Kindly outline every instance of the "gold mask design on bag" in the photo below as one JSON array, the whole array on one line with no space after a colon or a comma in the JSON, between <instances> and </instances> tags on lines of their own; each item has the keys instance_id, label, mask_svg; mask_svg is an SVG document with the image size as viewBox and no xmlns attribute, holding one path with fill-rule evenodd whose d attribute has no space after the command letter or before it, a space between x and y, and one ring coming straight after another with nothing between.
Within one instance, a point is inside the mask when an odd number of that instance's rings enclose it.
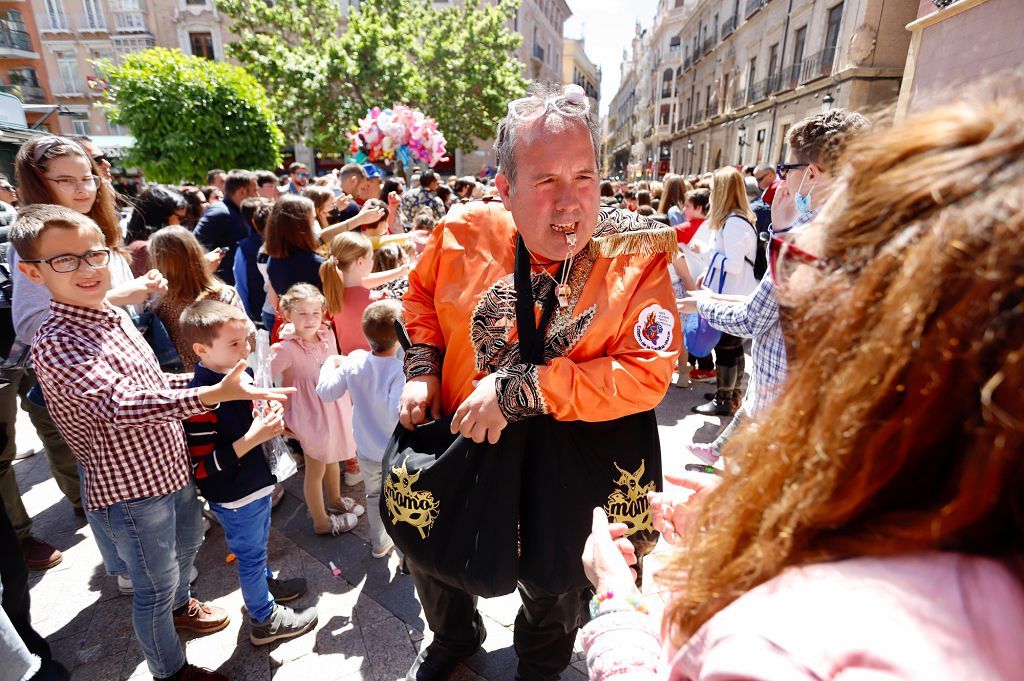
<instances>
[{"instance_id":1,"label":"gold mask design on bag","mask_svg":"<svg viewBox=\"0 0 1024 681\"><path fill-rule=\"evenodd\" d=\"M617 489L610 494L604 508L609 517L609 521L613 523L624 523L628 527L626 535L631 535L638 531L652 528L650 513L650 506L647 496L647 492L655 490L655 482L650 482L645 485L640 485L645 469L645 462L641 461L640 467L636 472L630 473L618 466L617 462L613 462L620 475L614 484L624 489Z\"/></svg>"},{"instance_id":2,"label":"gold mask design on bag","mask_svg":"<svg viewBox=\"0 0 1024 681\"><path fill-rule=\"evenodd\" d=\"M400 467L392 467L383 489L386 505L393 524L404 522L416 527L422 539L426 538L438 516L440 502L435 500L429 491L415 491L410 488L420 477L421 471L411 474L407 471L407 458Z\"/></svg>"}]
</instances>

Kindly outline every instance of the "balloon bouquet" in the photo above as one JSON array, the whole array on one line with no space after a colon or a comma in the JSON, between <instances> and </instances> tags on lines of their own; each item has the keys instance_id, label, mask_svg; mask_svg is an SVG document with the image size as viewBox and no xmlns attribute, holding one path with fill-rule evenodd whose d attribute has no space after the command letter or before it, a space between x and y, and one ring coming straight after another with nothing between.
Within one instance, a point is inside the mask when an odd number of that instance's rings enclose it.
<instances>
[{"instance_id":1,"label":"balloon bouquet","mask_svg":"<svg viewBox=\"0 0 1024 681\"><path fill-rule=\"evenodd\" d=\"M351 140L350 152L354 155L355 162L359 163L394 160L401 164L403 170L410 169L416 161L424 162L431 167L442 161L448 160L445 147L446 139L438 129L436 120L419 111L401 104L395 104L391 109L370 108L365 117L359 121L358 129L345 135Z\"/></svg>"}]
</instances>

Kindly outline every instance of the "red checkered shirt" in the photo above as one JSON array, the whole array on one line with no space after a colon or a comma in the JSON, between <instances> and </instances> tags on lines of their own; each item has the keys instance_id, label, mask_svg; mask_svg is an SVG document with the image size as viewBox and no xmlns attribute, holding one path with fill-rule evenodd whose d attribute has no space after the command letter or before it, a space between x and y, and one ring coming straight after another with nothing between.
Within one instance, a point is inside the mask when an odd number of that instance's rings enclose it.
<instances>
[{"instance_id":1,"label":"red checkered shirt","mask_svg":"<svg viewBox=\"0 0 1024 681\"><path fill-rule=\"evenodd\" d=\"M189 482L191 467L181 420L209 410L200 400L197 388L186 389L192 374L164 374L153 352L125 312L112 306L100 311L51 301L50 313L34 337L32 353L34 366L51 416L84 470L84 492L87 508L97 511L120 501L166 495L183 487Z\"/></svg>"}]
</instances>

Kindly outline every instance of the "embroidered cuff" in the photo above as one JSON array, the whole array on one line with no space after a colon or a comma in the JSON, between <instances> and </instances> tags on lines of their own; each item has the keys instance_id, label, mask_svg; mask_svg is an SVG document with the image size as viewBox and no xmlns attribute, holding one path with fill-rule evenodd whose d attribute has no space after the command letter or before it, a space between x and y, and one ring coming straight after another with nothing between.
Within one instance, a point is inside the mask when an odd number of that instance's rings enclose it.
<instances>
[{"instance_id":1,"label":"embroidered cuff","mask_svg":"<svg viewBox=\"0 0 1024 681\"><path fill-rule=\"evenodd\" d=\"M507 420L511 423L533 416L549 413L550 411L544 400L539 384L537 366L532 364L517 364L496 371L496 385L499 407Z\"/></svg>"},{"instance_id":2,"label":"embroidered cuff","mask_svg":"<svg viewBox=\"0 0 1024 681\"><path fill-rule=\"evenodd\" d=\"M424 375L441 375L442 352L437 346L426 344L414 344L406 351L404 361L404 369L407 380Z\"/></svg>"}]
</instances>

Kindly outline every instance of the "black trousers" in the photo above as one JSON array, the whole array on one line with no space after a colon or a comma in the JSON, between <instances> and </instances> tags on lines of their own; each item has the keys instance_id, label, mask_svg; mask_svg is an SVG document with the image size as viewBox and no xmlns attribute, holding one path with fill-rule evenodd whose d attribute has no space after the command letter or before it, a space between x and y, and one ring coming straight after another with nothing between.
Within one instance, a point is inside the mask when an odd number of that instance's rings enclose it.
<instances>
[{"instance_id":1,"label":"black trousers","mask_svg":"<svg viewBox=\"0 0 1024 681\"><path fill-rule=\"evenodd\" d=\"M52 656L46 640L31 627L30 600L28 584L28 571L23 559L19 540L4 507L0 503L0 576L3 586L2 606L29 651L38 656L44 661L50 660Z\"/></svg>"},{"instance_id":2,"label":"black trousers","mask_svg":"<svg viewBox=\"0 0 1024 681\"><path fill-rule=\"evenodd\" d=\"M593 595L593 589L576 590L561 594L550 594L535 585L520 582L518 589L523 603L516 617L514 629L514 647L519 659L516 676L517 681L549 681L557 678L570 662L577 631L588 620L588 604ZM483 621L477 610L477 597L450 586L418 570L415 565L406 560L429 626L434 635L432 644L454 656L463 657L473 655L484 638Z\"/></svg>"}]
</instances>

